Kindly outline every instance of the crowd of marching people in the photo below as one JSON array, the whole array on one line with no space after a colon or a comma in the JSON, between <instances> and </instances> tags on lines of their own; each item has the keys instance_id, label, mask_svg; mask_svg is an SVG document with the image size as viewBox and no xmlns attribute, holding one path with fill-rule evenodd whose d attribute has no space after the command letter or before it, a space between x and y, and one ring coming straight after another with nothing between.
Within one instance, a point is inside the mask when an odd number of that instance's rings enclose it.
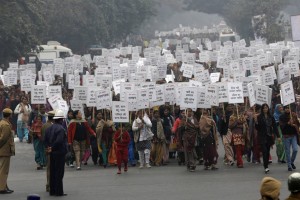
<instances>
[{"instance_id":1,"label":"crowd of marching people","mask_svg":"<svg viewBox=\"0 0 300 200\"><path fill-rule=\"evenodd\" d=\"M224 158L224 164L244 168L244 160L257 164L262 163L266 174L270 171L269 164L273 162L286 163L289 171L296 169L294 162L297 155L299 140L299 123L297 113L291 111L296 110L296 105L291 107L275 104L275 100L271 108L266 104L249 108L242 106L227 104L222 108L215 107L211 109L198 109L196 113L189 109L180 110L179 106L166 104L162 106L130 113L132 121L128 123L114 123L111 119L111 112L107 110L101 110L85 107L83 114L78 110L69 110L64 126L67 134L68 150L66 157L66 164L70 167L76 166L76 170L81 170L82 165L87 165L90 156L93 163L104 167L115 165L119 166L118 173L121 173L121 162L124 162L124 171L128 171L128 164L134 166L139 162L139 168L146 167L168 165L170 158L176 158L179 165L184 164L190 172L195 171L197 165L204 165L205 170L214 170L218 169L217 161L219 156L218 151L219 143L223 143L225 153ZM6 99L2 89L2 108L10 108L14 113L11 121L13 128L20 142L32 143L35 151L35 161L37 165L37 170L43 169L47 163L44 140L45 131L50 105L30 105L28 95L18 92L17 88L11 89L6 95L10 99ZM277 158L271 158L270 151L274 146L276 149Z\"/></svg>"},{"instance_id":2,"label":"crowd of marching people","mask_svg":"<svg viewBox=\"0 0 300 200\"><path fill-rule=\"evenodd\" d=\"M272 90L270 103L257 103L251 106L250 97L250 91L246 91L249 95L242 98L242 103L218 102L216 107L209 103L209 108L203 108L197 104L196 109L189 107L183 108L178 100L165 101L159 105L149 106L154 100L147 99L147 108L129 111L129 121L122 123L113 120L113 109L98 109L94 106L88 106L82 102L83 109L72 109L71 101L75 99L75 89L71 87L70 77L79 74L80 79L78 87L84 84L83 75L90 75L97 79L96 73L97 67L95 63L83 67L82 71L67 68L70 63L66 61L66 72L62 77L57 74L53 74L54 80L50 85L56 85L61 86L61 97L69 107L67 114L61 110L53 108L49 100L44 104L32 103L31 94L21 90L20 80L16 85L10 86L0 83L0 110L7 108L12 116L10 120L13 130L20 143L28 143L33 145L35 156L36 170L47 168L48 181L46 188L50 195L63 196L62 180L65 165L78 171L84 169L84 165L92 164L106 168L112 166L117 166L117 175L128 171L128 167L149 168L172 164L171 159L176 159L178 164L186 167L189 172L194 172L199 165L203 165L204 170L216 170L224 164L231 167L244 168L246 162L263 166L263 172L267 174L270 170L269 166L271 162L285 164L288 171L296 170L295 161L300 143L299 132L300 105L298 99L292 103L283 105L280 97L279 84L275 81L285 79L279 76L272 79L274 84L265 85L261 82L257 84ZM139 81L139 75L144 76L142 82L146 83L152 81L156 90L161 85L173 82L188 82L194 81L196 73L184 76L184 70L188 71L189 66L182 61L174 59L176 45L169 45L167 49L160 49L159 56L152 52L152 56L157 56L157 63L162 58L169 61L164 63L163 71L166 76L172 76L171 80L164 78L157 78L150 67L143 71L147 64L141 64L141 73L134 74L133 79ZM192 64L201 71L197 81L199 85L193 87L202 87L202 82L207 86L212 85L225 77L225 67L221 70L220 64L215 61L202 62L198 60L202 50L196 49L188 49L192 55ZM104 89L112 93L109 103L121 101L122 97L116 86L111 84ZM286 76L291 79L293 88L296 95L300 90L300 81L299 76L290 75ZM118 71L122 71L120 59L128 60L133 58L133 55L114 57ZM146 63L143 53L150 53L145 51L139 54L134 66L135 70L141 61ZM214 72L218 72L220 77L214 83L208 76ZM246 75L260 70L254 70L254 64L250 68L241 70ZM232 57L234 44L230 43L226 53ZM229 74L225 82L240 82L232 79L236 73ZM270 153L271 148L276 148L276 157L272 157ZM171 56L163 57L163 51L169 51ZM261 67L261 69L272 66L275 72L274 63ZM232 60L233 72L238 63ZM238 44L242 48L247 48L243 41ZM220 148L224 148L224 155L220 155ZM55 68L52 64L43 68ZM0 112L0 117L8 115ZM76 100L82 100L77 95ZM259 47L264 45L258 42ZM296 67L299 72L299 63ZM264 70L266 74L271 71ZM43 77L38 77L41 82ZM92 86L97 87L98 83ZM218 163L222 159L222 164Z\"/></svg>"}]
</instances>

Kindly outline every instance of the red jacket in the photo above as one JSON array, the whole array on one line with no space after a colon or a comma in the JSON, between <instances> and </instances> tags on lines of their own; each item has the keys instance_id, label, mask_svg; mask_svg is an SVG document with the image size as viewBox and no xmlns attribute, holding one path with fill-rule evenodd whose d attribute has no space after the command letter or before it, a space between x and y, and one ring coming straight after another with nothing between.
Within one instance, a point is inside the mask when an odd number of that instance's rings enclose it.
<instances>
[{"instance_id":1,"label":"red jacket","mask_svg":"<svg viewBox=\"0 0 300 200\"><path fill-rule=\"evenodd\" d=\"M126 131L125 130L122 134L122 138L120 137L121 133L121 131L119 130L117 130L114 135L114 140L117 144L117 147L120 148L127 148L130 142L130 136L128 132Z\"/></svg>"},{"instance_id":2,"label":"red jacket","mask_svg":"<svg viewBox=\"0 0 300 200\"><path fill-rule=\"evenodd\" d=\"M79 123L73 120L72 119L68 127L68 135L67 133L68 139L68 143L71 144L73 143L76 130L76 123ZM90 134L90 135L94 135L96 138L96 135L92 128L90 127L86 121L84 121L80 123L83 123L86 129ZM86 140L87 144L89 144L89 137L87 137Z\"/></svg>"}]
</instances>

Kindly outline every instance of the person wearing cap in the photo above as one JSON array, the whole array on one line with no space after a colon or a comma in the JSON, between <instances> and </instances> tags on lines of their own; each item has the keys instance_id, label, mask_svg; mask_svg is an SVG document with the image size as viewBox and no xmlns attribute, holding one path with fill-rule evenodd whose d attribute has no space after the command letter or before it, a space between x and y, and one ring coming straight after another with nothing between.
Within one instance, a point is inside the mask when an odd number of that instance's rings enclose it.
<instances>
[{"instance_id":1,"label":"person wearing cap","mask_svg":"<svg viewBox=\"0 0 300 200\"><path fill-rule=\"evenodd\" d=\"M54 121L53 125L48 128L45 132L45 138L44 142L47 149L48 154L50 154L50 190L49 192L50 196L65 196L63 189L63 181L64 173L65 167L64 169L65 161L65 156L67 152L67 138L66 131L63 127L64 117L65 119L64 112L61 110L56 110L54 117L53 116Z\"/></svg>"},{"instance_id":2,"label":"person wearing cap","mask_svg":"<svg viewBox=\"0 0 300 200\"><path fill-rule=\"evenodd\" d=\"M53 118L55 114L55 112L54 111L50 111L46 114L48 115L48 119L46 123L44 124L43 124L41 132L41 140L44 141L45 139L45 134L47 129L52 126L54 121ZM46 191L49 192L50 190L49 182L50 176L50 156L46 151L47 161L47 165L46 163L47 171L47 178Z\"/></svg>"},{"instance_id":3,"label":"person wearing cap","mask_svg":"<svg viewBox=\"0 0 300 200\"><path fill-rule=\"evenodd\" d=\"M9 172L10 162L10 158L15 155L15 149L14 138L12 130L12 126L9 120L10 120L11 117L13 112L11 109L7 108L6 107L3 111L3 120L0 121L0 173L0 194L8 194L14 192L14 191L9 189L7 185L7 180Z\"/></svg>"},{"instance_id":4,"label":"person wearing cap","mask_svg":"<svg viewBox=\"0 0 300 200\"><path fill-rule=\"evenodd\" d=\"M260 189L261 199L259 200L279 200L281 186L281 182L278 180L274 178L270 177L264 177L262 180Z\"/></svg>"},{"instance_id":5,"label":"person wearing cap","mask_svg":"<svg viewBox=\"0 0 300 200\"><path fill-rule=\"evenodd\" d=\"M299 200L300 198L300 173L297 172L292 174L288 177L288 189L291 193L289 197L285 200Z\"/></svg>"}]
</instances>

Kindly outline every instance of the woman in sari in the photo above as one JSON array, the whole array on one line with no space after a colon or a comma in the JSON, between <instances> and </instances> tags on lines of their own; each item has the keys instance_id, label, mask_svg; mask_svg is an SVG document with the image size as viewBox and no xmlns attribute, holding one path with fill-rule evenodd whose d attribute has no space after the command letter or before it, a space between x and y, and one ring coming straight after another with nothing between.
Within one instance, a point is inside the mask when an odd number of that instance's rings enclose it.
<instances>
[{"instance_id":1,"label":"woman in sari","mask_svg":"<svg viewBox=\"0 0 300 200\"><path fill-rule=\"evenodd\" d=\"M216 128L216 124L213 119L209 116L207 111L205 108L200 119L200 133L203 144L203 154L205 170L208 170L210 167L212 170L219 169L216 167L218 156L217 150L218 144L218 138Z\"/></svg>"},{"instance_id":2,"label":"woman in sari","mask_svg":"<svg viewBox=\"0 0 300 200\"><path fill-rule=\"evenodd\" d=\"M180 130L178 131L182 132L179 134L182 135L183 144L185 155L185 159L187 167L187 168L190 172L194 172L196 168L196 161L197 155L196 157L195 147L196 137L199 132L199 124L197 120L193 115L193 111L191 109L187 109L187 116L182 119L181 121Z\"/></svg>"}]
</instances>

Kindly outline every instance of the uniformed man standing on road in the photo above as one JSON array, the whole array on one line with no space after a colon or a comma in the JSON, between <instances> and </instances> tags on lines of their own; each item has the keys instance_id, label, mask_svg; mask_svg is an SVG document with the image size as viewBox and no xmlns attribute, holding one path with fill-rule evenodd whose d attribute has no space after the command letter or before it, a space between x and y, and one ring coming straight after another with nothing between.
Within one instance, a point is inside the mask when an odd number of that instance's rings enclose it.
<instances>
[{"instance_id":1,"label":"uniformed man standing on road","mask_svg":"<svg viewBox=\"0 0 300 200\"><path fill-rule=\"evenodd\" d=\"M12 130L12 126L9 120L11 117L13 112L11 109L7 108L3 110L3 118L0 122L0 194L9 194L14 192L15 191L9 189L7 185L7 180L9 171L10 163L10 157L15 155L15 151L14 136Z\"/></svg>"},{"instance_id":2,"label":"uniformed man standing on road","mask_svg":"<svg viewBox=\"0 0 300 200\"><path fill-rule=\"evenodd\" d=\"M50 155L50 196L65 196L63 189L63 181L64 173L65 167L64 169L65 161L65 156L67 152L67 138L66 131L63 127L64 118L64 112L61 110L56 110L55 112L55 116L53 117L54 121L54 124L47 129L45 135L45 145L47 149L47 151Z\"/></svg>"},{"instance_id":3,"label":"uniformed man standing on road","mask_svg":"<svg viewBox=\"0 0 300 200\"><path fill-rule=\"evenodd\" d=\"M48 114L48 119L46 123L42 126L42 139L44 142L45 138L46 130L53 125L54 121L53 118L55 114L55 112L54 111L50 111L46 114ZM50 192L50 186L49 182L50 178L50 156L47 151L47 150L46 148L47 164L47 178L46 191L49 192Z\"/></svg>"}]
</instances>

